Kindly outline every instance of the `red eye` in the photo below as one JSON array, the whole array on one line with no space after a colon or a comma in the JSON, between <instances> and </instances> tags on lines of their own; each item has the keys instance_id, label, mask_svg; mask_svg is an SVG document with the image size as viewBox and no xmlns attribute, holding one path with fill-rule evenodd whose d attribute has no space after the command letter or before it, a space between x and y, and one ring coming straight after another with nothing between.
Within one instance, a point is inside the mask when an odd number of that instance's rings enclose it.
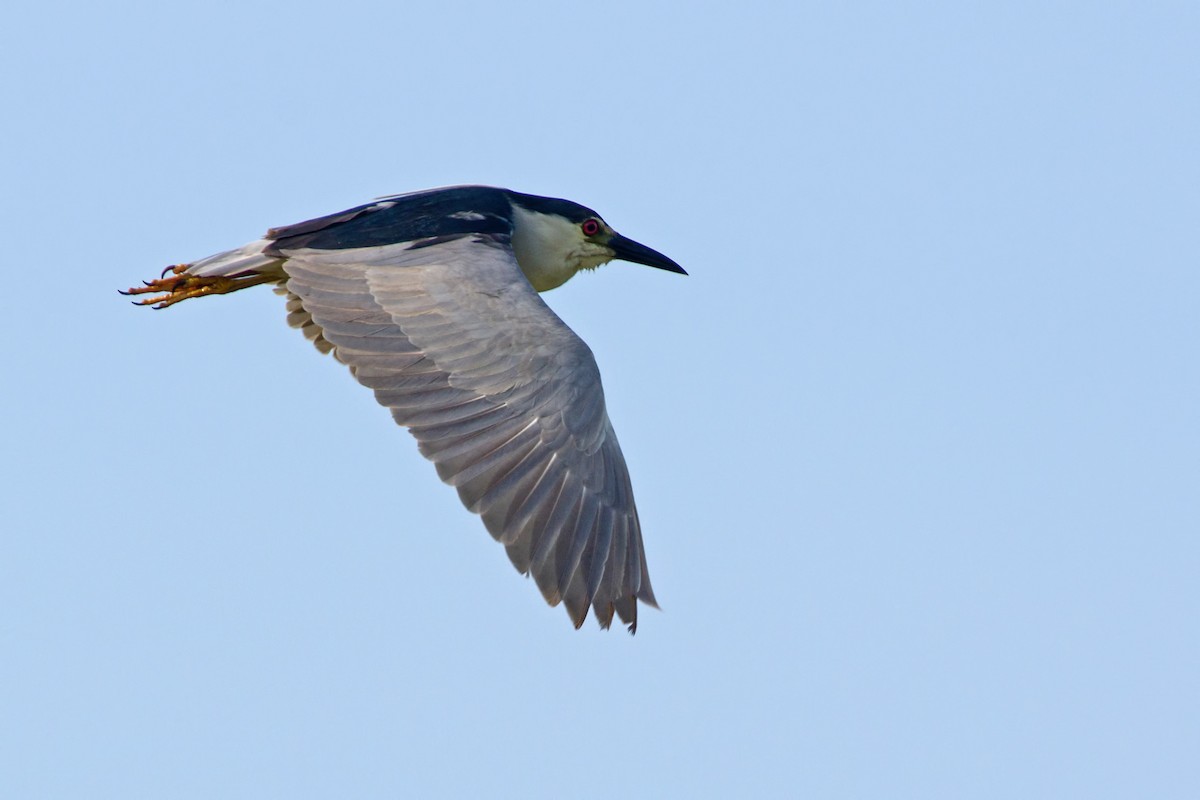
<instances>
[{"instance_id":1,"label":"red eye","mask_svg":"<svg viewBox=\"0 0 1200 800\"><path fill-rule=\"evenodd\" d=\"M581 226L582 231L585 235L590 237L596 235L600 230L600 223L595 219L586 219Z\"/></svg>"}]
</instances>

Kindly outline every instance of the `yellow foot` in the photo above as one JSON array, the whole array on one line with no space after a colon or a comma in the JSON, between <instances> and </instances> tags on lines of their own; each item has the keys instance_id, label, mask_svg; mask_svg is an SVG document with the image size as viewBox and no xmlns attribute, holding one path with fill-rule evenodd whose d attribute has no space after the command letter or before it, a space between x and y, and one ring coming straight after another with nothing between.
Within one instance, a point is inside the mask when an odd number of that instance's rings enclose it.
<instances>
[{"instance_id":1,"label":"yellow foot","mask_svg":"<svg viewBox=\"0 0 1200 800\"><path fill-rule=\"evenodd\" d=\"M131 288L118 293L128 296L144 294L155 294L156 296L134 301L134 305L151 306L157 309L163 309L190 298L213 294L224 294L274 280L275 278L255 273L239 276L199 276L188 274L189 263L166 267L159 279L143 282L144 286ZM170 277L165 277L168 272L175 273Z\"/></svg>"}]
</instances>

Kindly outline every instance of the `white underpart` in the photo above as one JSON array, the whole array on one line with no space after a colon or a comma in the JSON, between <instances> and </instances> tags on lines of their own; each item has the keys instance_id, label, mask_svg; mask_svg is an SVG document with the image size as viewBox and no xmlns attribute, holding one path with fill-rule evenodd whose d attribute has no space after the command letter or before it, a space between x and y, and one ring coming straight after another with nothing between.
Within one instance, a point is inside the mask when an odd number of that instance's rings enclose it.
<instances>
[{"instance_id":1,"label":"white underpart","mask_svg":"<svg viewBox=\"0 0 1200 800\"><path fill-rule=\"evenodd\" d=\"M540 292L558 287L575 275L581 269L593 269L613 258L613 254L607 247L587 240L578 224L559 216L530 211L514 204L512 246L519 266L534 288Z\"/></svg>"}]
</instances>

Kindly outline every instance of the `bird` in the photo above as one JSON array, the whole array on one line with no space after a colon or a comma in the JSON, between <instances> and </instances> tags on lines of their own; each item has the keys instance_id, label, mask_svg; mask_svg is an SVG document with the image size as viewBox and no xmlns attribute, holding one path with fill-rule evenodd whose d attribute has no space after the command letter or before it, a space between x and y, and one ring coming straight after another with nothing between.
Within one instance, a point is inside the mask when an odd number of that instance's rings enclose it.
<instances>
[{"instance_id":1,"label":"bird","mask_svg":"<svg viewBox=\"0 0 1200 800\"><path fill-rule=\"evenodd\" d=\"M551 607L562 603L577 630L592 611L601 628L609 629L615 615L635 633L639 603L656 608L629 472L606 409L599 371L591 349L539 297L581 272L618 259L687 276L687 272L669 257L618 233L594 211L575 202L486 186L452 186L387 196L334 214L268 230L261 240L196 261L168 266L157 278L120 292L139 305L163 309L192 298L226 294L266 283L286 297L287 320L321 351L340 361L417 440L419 450L504 548L515 569L532 578Z\"/></svg>"}]
</instances>

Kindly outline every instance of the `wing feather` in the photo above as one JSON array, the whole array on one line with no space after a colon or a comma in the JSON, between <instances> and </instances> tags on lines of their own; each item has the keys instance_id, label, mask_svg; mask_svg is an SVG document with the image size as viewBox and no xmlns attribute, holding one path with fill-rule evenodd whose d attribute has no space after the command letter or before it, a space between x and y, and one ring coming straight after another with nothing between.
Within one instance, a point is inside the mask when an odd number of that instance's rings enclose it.
<instances>
[{"instance_id":1,"label":"wing feather","mask_svg":"<svg viewBox=\"0 0 1200 800\"><path fill-rule=\"evenodd\" d=\"M478 514L519 571L530 574L549 603L563 603L574 625L582 624L590 606L602 628L610 625L615 614L636 630L637 600L653 604L628 472L605 409L599 374L590 350L543 302L520 271L505 235L463 234L422 241L411 247L400 244L326 250L276 242L271 252L287 275L288 319L323 351L332 351L418 441L420 452L433 461L441 478L456 487L465 506ZM311 242L315 227L293 229L298 244Z\"/></svg>"}]
</instances>

